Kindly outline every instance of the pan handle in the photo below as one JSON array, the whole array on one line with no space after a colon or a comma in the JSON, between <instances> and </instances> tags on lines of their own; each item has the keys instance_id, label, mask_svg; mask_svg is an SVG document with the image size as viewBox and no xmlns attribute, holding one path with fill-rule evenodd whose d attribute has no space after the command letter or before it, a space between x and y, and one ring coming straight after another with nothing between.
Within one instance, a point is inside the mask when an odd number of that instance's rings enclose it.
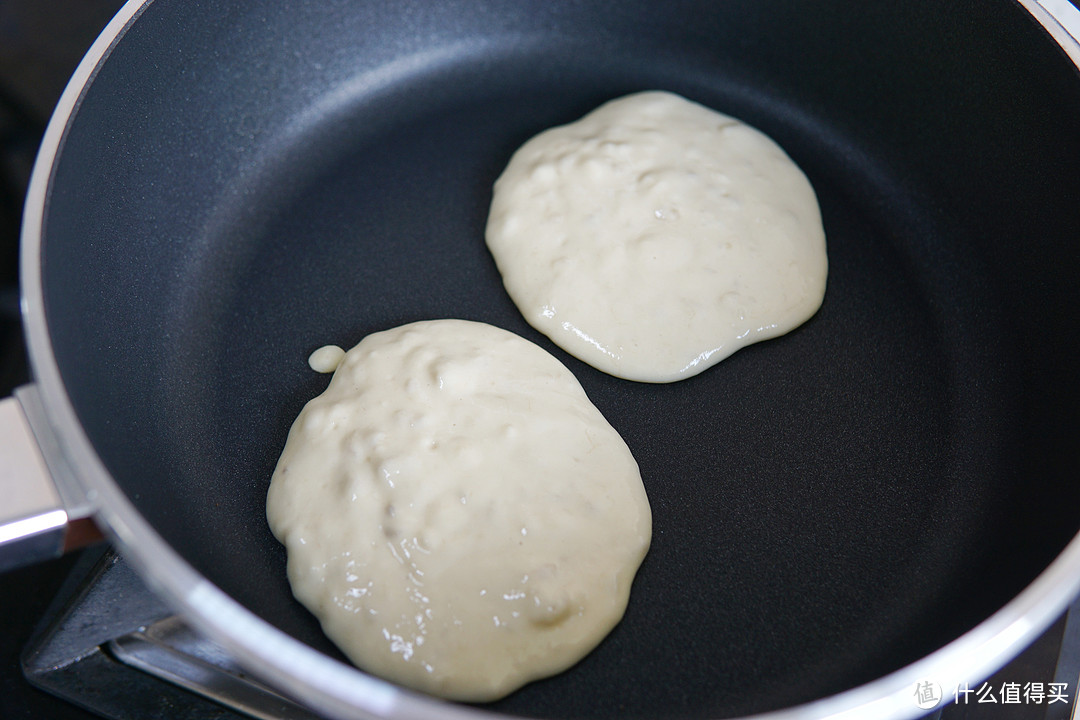
<instances>
[{"instance_id":1,"label":"pan handle","mask_svg":"<svg viewBox=\"0 0 1080 720\"><path fill-rule=\"evenodd\" d=\"M58 481L64 470L46 463L50 443L56 440L41 429L46 426L33 420L42 417L37 389L31 384L17 389L14 396L0 400L0 572L57 557L67 551L102 539L102 534L92 520L93 507L86 495L69 483L66 487ZM59 453L51 453L52 457L59 458Z\"/></svg>"}]
</instances>

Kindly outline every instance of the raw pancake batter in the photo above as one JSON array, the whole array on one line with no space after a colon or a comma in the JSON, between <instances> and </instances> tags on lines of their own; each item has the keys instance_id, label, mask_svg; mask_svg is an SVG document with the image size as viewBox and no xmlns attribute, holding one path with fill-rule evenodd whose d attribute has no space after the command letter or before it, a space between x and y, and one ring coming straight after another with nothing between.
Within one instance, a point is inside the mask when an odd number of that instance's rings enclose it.
<instances>
[{"instance_id":1,"label":"raw pancake batter","mask_svg":"<svg viewBox=\"0 0 1080 720\"><path fill-rule=\"evenodd\" d=\"M651 540L651 512L634 458L567 369L543 349L507 331L476 322L445 320L416 323L371 335L342 357L326 391L307 404L293 425L268 490L267 515L272 531L288 549L288 574L295 596L319 618L328 636L361 668L408 686L448 698L472 701L495 700L531 680L560 672L593 649L623 616L633 578ZM322 368L340 354L329 348L311 364Z\"/></svg>"},{"instance_id":2,"label":"raw pancake batter","mask_svg":"<svg viewBox=\"0 0 1080 720\"><path fill-rule=\"evenodd\" d=\"M825 237L815 193L805 175L773 140L742 122L669 93L653 91L613 100L573 123L545 131L522 145L496 183L485 237L508 292L529 323L576 357L614 376L648 382L675 381L697 374L748 344L787 333L813 316L823 300L827 271Z\"/></svg>"}]
</instances>

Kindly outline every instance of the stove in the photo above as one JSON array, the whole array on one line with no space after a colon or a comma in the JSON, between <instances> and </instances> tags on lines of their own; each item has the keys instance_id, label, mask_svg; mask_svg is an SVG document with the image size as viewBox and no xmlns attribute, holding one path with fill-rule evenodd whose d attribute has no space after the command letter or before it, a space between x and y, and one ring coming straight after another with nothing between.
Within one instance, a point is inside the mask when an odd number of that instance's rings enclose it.
<instances>
[{"instance_id":1,"label":"stove","mask_svg":"<svg viewBox=\"0 0 1080 720\"><path fill-rule=\"evenodd\" d=\"M194 633L145 587L132 569L111 549L101 546L82 552L67 570L66 576L46 610L36 620L34 632L22 649L22 667L26 682L54 696L108 718L137 720L174 719L227 720L247 717L289 720L316 720L316 716L245 673L221 648Z\"/></svg>"},{"instance_id":2,"label":"stove","mask_svg":"<svg viewBox=\"0 0 1080 720\"><path fill-rule=\"evenodd\" d=\"M107 545L98 545L53 561L0 574L0 717L5 720L114 718L118 720L226 720L249 717L309 720L316 716L246 674L220 648L195 634L147 589L136 574ZM17 262L20 215L33 158L51 110L84 51L122 4L121 0L5 0L0 3L0 392L5 396L30 379L19 319ZM1080 673L1080 601L1016 659L984 683L957 689L913 688L913 703L924 702L929 717L938 720L1066 720L1074 717ZM1069 0L1044 0L1051 5Z\"/></svg>"}]
</instances>

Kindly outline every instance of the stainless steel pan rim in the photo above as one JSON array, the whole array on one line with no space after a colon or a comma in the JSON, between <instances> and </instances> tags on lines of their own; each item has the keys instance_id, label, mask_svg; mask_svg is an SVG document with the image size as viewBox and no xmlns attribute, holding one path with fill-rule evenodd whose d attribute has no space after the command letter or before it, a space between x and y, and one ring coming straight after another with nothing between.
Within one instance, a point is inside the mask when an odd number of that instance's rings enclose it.
<instances>
[{"instance_id":1,"label":"stainless steel pan rim","mask_svg":"<svg viewBox=\"0 0 1080 720\"><path fill-rule=\"evenodd\" d=\"M31 179L24 212L21 253L22 308L35 383L66 461L78 472L99 519L113 541L151 587L178 610L197 629L229 649L246 667L287 693L322 712L342 718L474 717L481 711L425 698L402 690L319 653L254 615L196 572L145 520L110 476L84 432L67 395L52 348L45 317L41 260L42 229L52 173L68 125L86 88L115 43L151 0L129 0L91 47L69 82L48 125ZM825 718L914 718L926 713L913 700L915 685L927 681L938 683L947 701L954 687L981 681L1021 651L1060 615L1080 590L1080 534L1024 591L971 631L915 663L865 685L803 705L754 716L759 720L807 720ZM1019 1L1041 23L1080 68L1080 43L1036 0Z\"/></svg>"}]
</instances>

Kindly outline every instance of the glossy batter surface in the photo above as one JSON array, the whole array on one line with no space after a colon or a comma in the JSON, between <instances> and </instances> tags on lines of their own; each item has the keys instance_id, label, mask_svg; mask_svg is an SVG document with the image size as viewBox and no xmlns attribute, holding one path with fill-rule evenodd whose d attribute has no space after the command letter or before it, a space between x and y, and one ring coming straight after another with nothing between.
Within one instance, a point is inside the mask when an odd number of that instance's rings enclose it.
<instances>
[{"instance_id":1,"label":"glossy batter surface","mask_svg":"<svg viewBox=\"0 0 1080 720\"><path fill-rule=\"evenodd\" d=\"M496 183L485 236L508 292L529 323L576 357L614 376L649 382L670 382L697 374L746 345L788 332L813 316L823 300L827 271L825 237L815 193L805 175L773 140L744 123L668 92L652 91L615 99L575 122L543 132L521 146Z\"/></svg>"},{"instance_id":2,"label":"glossy batter surface","mask_svg":"<svg viewBox=\"0 0 1080 720\"><path fill-rule=\"evenodd\" d=\"M288 549L288 575L296 597L319 618L327 635L362 669L420 690L456 700L492 701L531 680L559 672L587 654L622 619L632 580L651 542L651 513L635 460L621 438L588 399L572 374L548 352L512 333L484 324L453 319L412 324L371 335L343 356L325 392L308 403L294 423L272 479L266 513L274 534Z\"/></svg>"}]
</instances>

